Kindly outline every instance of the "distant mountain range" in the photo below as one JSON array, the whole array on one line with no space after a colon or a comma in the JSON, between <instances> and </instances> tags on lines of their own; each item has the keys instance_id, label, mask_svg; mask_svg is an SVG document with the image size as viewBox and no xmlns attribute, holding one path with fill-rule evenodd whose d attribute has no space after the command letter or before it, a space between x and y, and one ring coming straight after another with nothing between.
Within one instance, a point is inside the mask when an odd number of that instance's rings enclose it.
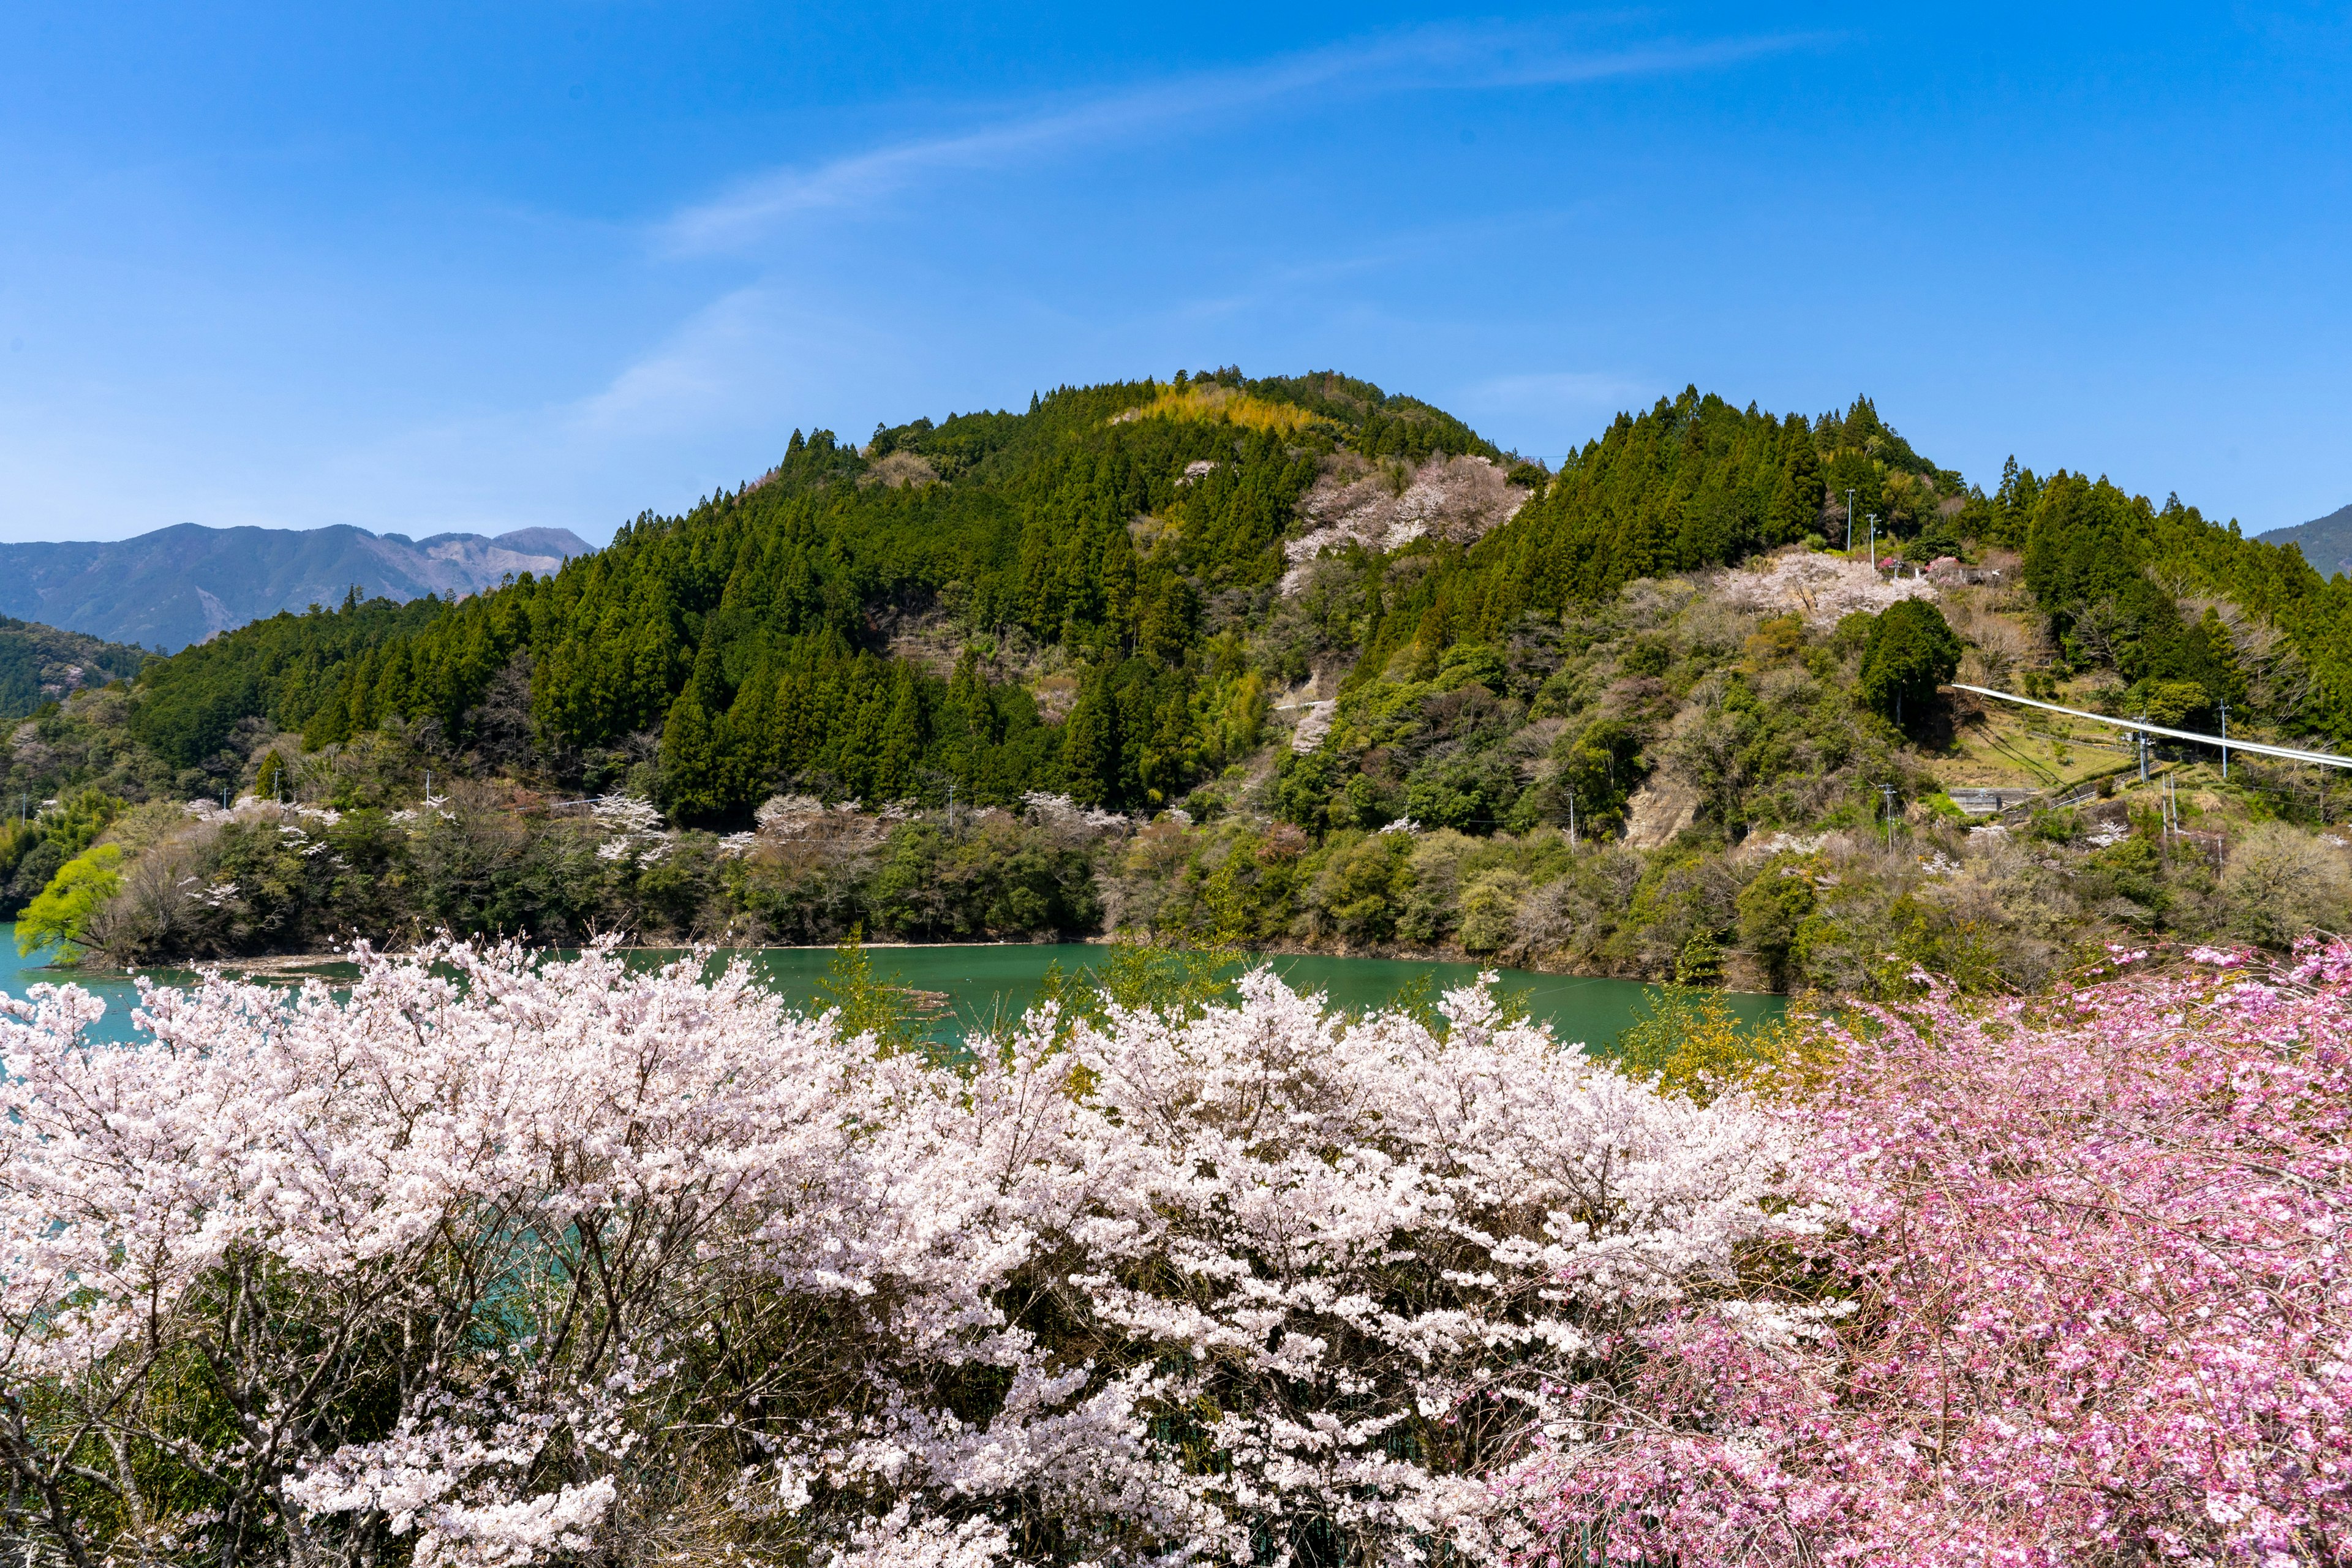
<instances>
[{"instance_id":1,"label":"distant mountain range","mask_svg":"<svg viewBox=\"0 0 2352 1568\"><path fill-rule=\"evenodd\" d=\"M343 525L305 531L182 524L117 542L0 543L0 613L118 642L160 647L168 653L280 611L338 604L354 585L366 596L408 601L430 594L457 598L495 585L509 574L546 573L593 547L565 529L532 528L497 536L449 533L417 541Z\"/></svg>"},{"instance_id":2,"label":"distant mountain range","mask_svg":"<svg viewBox=\"0 0 2352 1568\"><path fill-rule=\"evenodd\" d=\"M2265 542L2276 544L2296 543L2307 562L2324 575L2352 574L2352 504L2323 517L2299 525L2271 531L2258 536Z\"/></svg>"}]
</instances>

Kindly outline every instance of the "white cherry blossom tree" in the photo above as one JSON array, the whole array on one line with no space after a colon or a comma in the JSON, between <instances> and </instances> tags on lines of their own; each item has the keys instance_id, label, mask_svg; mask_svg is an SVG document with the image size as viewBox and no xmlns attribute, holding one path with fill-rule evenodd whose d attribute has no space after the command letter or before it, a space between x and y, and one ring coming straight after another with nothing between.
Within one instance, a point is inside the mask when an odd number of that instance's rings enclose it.
<instances>
[{"instance_id":1,"label":"white cherry blossom tree","mask_svg":"<svg viewBox=\"0 0 2352 1568\"><path fill-rule=\"evenodd\" d=\"M966 1060L932 1060L790 1012L739 965L707 982L700 958L643 973L604 949L567 962L454 944L394 960L367 952L348 997L210 980L187 992L149 989L138 1043L92 1042L97 1001L44 986L0 1017L0 1450L10 1529L68 1561L494 1564L722 1556L931 1568L1018 1563L1496 1563L1528 1544L1495 1479L1576 1390L1622 1378L1636 1322L1693 1292L1727 1289L1741 1247L1815 1229L1825 1213L1791 1186L1784 1122L1727 1097L1704 1108L1646 1088L1499 1014L1479 988L1449 994L1441 1030L1398 1013L1345 1020L1260 972L1232 1004L1174 1013L1112 1008L1099 1026L1042 1009Z\"/></svg>"}]
</instances>

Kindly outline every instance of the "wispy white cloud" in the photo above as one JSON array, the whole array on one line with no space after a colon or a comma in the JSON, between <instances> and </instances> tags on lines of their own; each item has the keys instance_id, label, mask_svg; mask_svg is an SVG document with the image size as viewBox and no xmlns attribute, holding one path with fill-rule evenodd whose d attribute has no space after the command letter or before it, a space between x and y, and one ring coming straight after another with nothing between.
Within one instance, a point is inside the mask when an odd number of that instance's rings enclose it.
<instances>
[{"instance_id":1,"label":"wispy white cloud","mask_svg":"<svg viewBox=\"0 0 2352 1568\"><path fill-rule=\"evenodd\" d=\"M1567 50L1529 31L1446 26L1328 47L1245 68L1170 79L1117 93L1006 116L966 130L868 149L810 166L781 168L751 178L721 195L680 210L658 227L659 242L675 254L720 252L754 241L796 216L875 205L926 177L962 170L998 169L1075 149L1098 147L1189 121L1201 122L1322 92L1369 94L1423 90L1538 88L1718 68L1815 43L1815 35L1784 34L1694 42L1662 41L1610 48Z\"/></svg>"},{"instance_id":2,"label":"wispy white cloud","mask_svg":"<svg viewBox=\"0 0 2352 1568\"><path fill-rule=\"evenodd\" d=\"M1516 89L1710 68L1811 43L1811 37L1781 36L1573 51L1535 33L1444 26L1330 47L1233 70L1168 78L1118 93L1008 112L952 133L878 146L810 166L777 170L677 214L658 228L656 240L674 256L756 249L760 241L800 221L879 206L933 180L1022 167L1119 142L1184 134L1195 124L1230 127L1249 112L1381 94L1468 89ZM939 384L974 373L839 279L830 287L786 265L715 296L575 397L515 415L499 442L481 430L436 432L425 445L440 451L483 446L542 452L545 464L589 483L632 453L691 452L696 485L755 473L785 409L838 419L866 409L897 410L913 383L938 395L997 396L1004 365L961 390ZM1024 301L1057 350L1050 374L1067 374L1066 359L1130 363L1196 337L1203 321L1227 321L1342 276L1414 256L1496 243L1494 226L1524 226L1526 215L1490 215L1472 222L1424 226L1364 251L1299 258L1225 280L1227 287L1107 322L1059 318L1050 298ZM1559 372L1496 378L1462 390L1463 413L1549 430L1579 412L1639 395L1631 380L1595 373Z\"/></svg>"},{"instance_id":3,"label":"wispy white cloud","mask_svg":"<svg viewBox=\"0 0 2352 1568\"><path fill-rule=\"evenodd\" d=\"M698 310L654 347L614 375L605 385L557 413L562 424L592 437L709 416L726 408L741 395L740 364L761 351L773 352L777 334L772 299L767 289L755 287L731 290Z\"/></svg>"},{"instance_id":4,"label":"wispy white cloud","mask_svg":"<svg viewBox=\"0 0 2352 1568\"><path fill-rule=\"evenodd\" d=\"M1502 375L1463 385L1443 400L1448 408L1499 439L1501 429L1536 433L1530 455L1558 458L1556 447L1572 430L1589 430L1597 416L1618 409L1644 407L1660 390L1631 374L1605 371L1554 371Z\"/></svg>"},{"instance_id":5,"label":"wispy white cloud","mask_svg":"<svg viewBox=\"0 0 2352 1568\"><path fill-rule=\"evenodd\" d=\"M1524 409L1551 405L1587 406L1643 395L1646 388L1640 383L1613 372L1560 371L1505 375L1484 380L1464 387L1455 396L1465 406Z\"/></svg>"},{"instance_id":6,"label":"wispy white cloud","mask_svg":"<svg viewBox=\"0 0 2352 1568\"><path fill-rule=\"evenodd\" d=\"M395 428L315 459L308 488L377 510L334 520L415 530L407 516L381 514L396 506L437 519L436 527L499 531L508 527L558 521L599 542L620 516L644 504L670 510L713 488L747 481L782 456L790 425L892 405L898 375L924 376L929 370L915 348L886 326L864 323L840 302L758 284L719 295L621 362L601 383L571 396ZM648 470L665 476L659 491L633 492L626 476Z\"/></svg>"}]
</instances>

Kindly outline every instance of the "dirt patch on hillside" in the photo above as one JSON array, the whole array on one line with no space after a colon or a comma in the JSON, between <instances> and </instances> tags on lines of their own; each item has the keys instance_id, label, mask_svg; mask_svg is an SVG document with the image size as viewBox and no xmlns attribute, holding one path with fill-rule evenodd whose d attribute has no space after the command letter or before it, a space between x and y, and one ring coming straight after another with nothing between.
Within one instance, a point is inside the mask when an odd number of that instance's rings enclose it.
<instances>
[{"instance_id":1,"label":"dirt patch on hillside","mask_svg":"<svg viewBox=\"0 0 2352 1568\"><path fill-rule=\"evenodd\" d=\"M1697 791L1677 782L1654 779L1636 790L1629 799L1624 840L1628 846L1641 849L1654 849L1666 845L1694 823L1701 802Z\"/></svg>"},{"instance_id":2,"label":"dirt patch on hillside","mask_svg":"<svg viewBox=\"0 0 2352 1568\"><path fill-rule=\"evenodd\" d=\"M890 452L874 462L857 481L862 488L880 485L891 488L922 488L939 481L939 475L930 463L919 454L902 450Z\"/></svg>"}]
</instances>

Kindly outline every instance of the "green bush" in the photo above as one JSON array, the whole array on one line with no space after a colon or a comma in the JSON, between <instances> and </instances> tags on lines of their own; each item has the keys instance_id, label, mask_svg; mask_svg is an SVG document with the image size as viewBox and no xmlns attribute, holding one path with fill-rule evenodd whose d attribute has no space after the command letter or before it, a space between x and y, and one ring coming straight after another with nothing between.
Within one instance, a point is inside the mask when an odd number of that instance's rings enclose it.
<instances>
[{"instance_id":1,"label":"green bush","mask_svg":"<svg viewBox=\"0 0 2352 1568\"><path fill-rule=\"evenodd\" d=\"M1937 688L1954 677L1962 647L1939 609L1927 600L1905 598L1875 617L1864 646L1859 678L1859 692L1866 704L1900 723L1905 721L1906 702L1911 720L1923 716L1935 699Z\"/></svg>"},{"instance_id":2,"label":"green bush","mask_svg":"<svg viewBox=\"0 0 2352 1568\"><path fill-rule=\"evenodd\" d=\"M1466 952L1477 954L1492 953L1513 945L1517 940L1519 908L1530 888L1527 879L1515 870L1498 867L1477 875L1464 887L1461 896L1460 943Z\"/></svg>"}]
</instances>

